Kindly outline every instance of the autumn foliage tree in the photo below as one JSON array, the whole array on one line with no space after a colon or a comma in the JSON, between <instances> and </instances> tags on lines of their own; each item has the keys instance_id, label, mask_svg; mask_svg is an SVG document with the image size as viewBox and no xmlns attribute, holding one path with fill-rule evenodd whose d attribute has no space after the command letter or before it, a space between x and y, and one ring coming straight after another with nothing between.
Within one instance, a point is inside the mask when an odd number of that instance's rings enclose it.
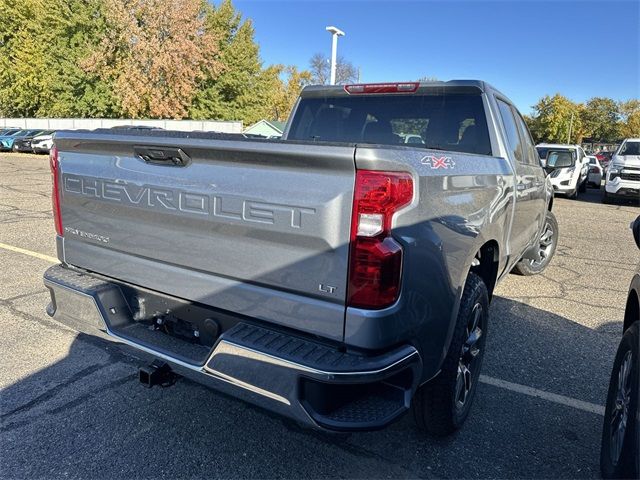
<instances>
[{"instance_id":1,"label":"autumn foliage tree","mask_svg":"<svg viewBox=\"0 0 640 480\"><path fill-rule=\"evenodd\" d=\"M628 101L619 103L619 110L621 118L619 135L623 138L636 138L640 137L640 100L636 99L633 99Z\"/></svg>"},{"instance_id":2,"label":"autumn foliage tree","mask_svg":"<svg viewBox=\"0 0 640 480\"><path fill-rule=\"evenodd\" d=\"M205 28L204 4L199 0L105 0L105 14L110 27L96 52L85 60L84 66L88 72L97 73L112 80L121 109L124 114L133 118L149 117L172 118L185 118L200 81L207 76L215 76L222 68L217 59L218 47L215 35Z\"/></svg>"}]
</instances>

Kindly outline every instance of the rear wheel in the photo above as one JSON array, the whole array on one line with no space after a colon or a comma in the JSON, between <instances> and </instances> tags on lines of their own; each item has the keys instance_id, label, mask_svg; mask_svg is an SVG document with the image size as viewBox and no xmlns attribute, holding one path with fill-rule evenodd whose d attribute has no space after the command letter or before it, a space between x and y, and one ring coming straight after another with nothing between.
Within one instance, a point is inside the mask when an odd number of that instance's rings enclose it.
<instances>
[{"instance_id":1,"label":"rear wheel","mask_svg":"<svg viewBox=\"0 0 640 480\"><path fill-rule=\"evenodd\" d=\"M538 254L539 259L536 260L523 258L516 264L512 271L514 273L527 276L538 274L544 271L553 257L557 246L559 235L559 227L554 214L549 210L546 215L545 224L537 242Z\"/></svg>"},{"instance_id":2,"label":"rear wheel","mask_svg":"<svg viewBox=\"0 0 640 480\"><path fill-rule=\"evenodd\" d=\"M611 377L607 399L602 437L600 462L603 478L639 478L640 474L639 458L640 426L638 371L639 366L640 322L636 322L625 332L617 352Z\"/></svg>"},{"instance_id":3,"label":"rear wheel","mask_svg":"<svg viewBox=\"0 0 640 480\"><path fill-rule=\"evenodd\" d=\"M440 372L435 378L420 387L415 395L411 405L415 421L418 427L435 436L445 436L452 433L461 427L469 413L476 390L483 358L488 322L488 292L485 284L477 274L470 273L466 281L452 341Z\"/></svg>"}]
</instances>

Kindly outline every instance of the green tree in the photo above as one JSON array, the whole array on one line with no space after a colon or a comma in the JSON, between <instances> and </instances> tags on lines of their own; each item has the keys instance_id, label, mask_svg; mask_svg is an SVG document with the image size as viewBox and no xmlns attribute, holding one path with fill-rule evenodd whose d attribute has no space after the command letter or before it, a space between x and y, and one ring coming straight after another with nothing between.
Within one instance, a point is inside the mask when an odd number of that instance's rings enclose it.
<instances>
[{"instance_id":1,"label":"green tree","mask_svg":"<svg viewBox=\"0 0 640 480\"><path fill-rule=\"evenodd\" d=\"M640 137L640 100L633 99L625 102L620 102L619 106L619 110L621 117L620 128L619 132L621 138L636 138Z\"/></svg>"},{"instance_id":2,"label":"green tree","mask_svg":"<svg viewBox=\"0 0 640 480\"><path fill-rule=\"evenodd\" d=\"M219 75L206 77L201 83L189 110L190 117L198 119L242 120L246 123L252 123L260 119L265 106L265 89L270 81L270 74L262 69L262 63L259 56L259 48L254 39L254 29L251 20L243 20L241 14L235 10L231 0L224 0L217 8L209 6L206 17L206 29L216 36L219 54L218 59L221 64L221 71Z\"/></svg>"},{"instance_id":3,"label":"green tree","mask_svg":"<svg viewBox=\"0 0 640 480\"><path fill-rule=\"evenodd\" d=\"M12 19L6 22L0 22L0 114L14 116L83 116L115 114L111 90L101 77L88 75L80 66L81 60L96 47L103 35L104 25L102 10L102 0L0 0L0 17Z\"/></svg>"},{"instance_id":4,"label":"green tree","mask_svg":"<svg viewBox=\"0 0 640 480\"><path fill-rule=\"evenodd\" d=\"M618 104L613 99L602 97L593 97L585 105L581 115L581 119L584 126L585 133L590 137L597 141L606 142L614 142L620 137L619 126L620 117Z\"/></svg>"},{"instance_id":5,"label":"green tree","mask_svg":"<svg viewBox=\"0 0 640 480\"><path fill-rule=\"evenodd\" d=\"M565 97L556 93L553 97L547 96L543 97L533 108L535 113L532 124L535 135L539 140L550 142L564 143L568 141L571 143L579 143L584 135L584 129L581 118L582 106L571 101Z\"/></svg>"}]
</instances>

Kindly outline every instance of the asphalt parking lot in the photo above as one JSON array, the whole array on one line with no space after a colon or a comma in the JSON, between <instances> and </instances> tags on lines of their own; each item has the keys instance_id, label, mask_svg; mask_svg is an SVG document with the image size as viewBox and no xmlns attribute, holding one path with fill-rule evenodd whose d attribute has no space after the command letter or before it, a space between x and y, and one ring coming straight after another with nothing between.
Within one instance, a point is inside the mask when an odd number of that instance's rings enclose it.
<instances>
[{"instance_id":1,"label":"asphalt parking lot","mask_svg":"<svg viewBox=\"0 0 640 480\"><path fill-rule=\"evenodd\" d=\"M451 439L437 440L420 435L408 416L381 432L341 435L316 433L183 379L171 388L146 390L137 383L137 360L124 349L79 334L50 320L44 310L50 298L42 283L42 272L55 261L54 232L50 209L50 180L47 157L0 153L0 476L4 478L172 478L181 477L322 478L420 478L598 478L599 444L608 379L620 334L628 285L640 257L627 226L640 212L634 205L602 205L599 192L592 188L578 200L556 199L555 208L561 231L560 245L550 268L542 275L529 278L510 275L496 290L482 380L470 418L463 429Z\"/></svg>"}]
</instances>

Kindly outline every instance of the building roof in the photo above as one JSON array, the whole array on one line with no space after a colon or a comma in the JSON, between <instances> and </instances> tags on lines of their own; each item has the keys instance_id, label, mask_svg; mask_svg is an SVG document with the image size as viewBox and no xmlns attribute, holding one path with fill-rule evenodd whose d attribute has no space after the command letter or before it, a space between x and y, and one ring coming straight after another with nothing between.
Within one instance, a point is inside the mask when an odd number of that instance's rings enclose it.
<instances>
[{"instance_id":1,"label":"building roof","mask_svg":"<svg viewBox=\"0 0 640 480\"><path fill-rule=\"evenodd\" d=\"M286 122L271 120L263 119L248 127L243 131L246 133L250 133L252 129L254 129L259 126L265 125L271 128L281 134L282 134L286 126Z\"/></svg>"}]
</instances>

